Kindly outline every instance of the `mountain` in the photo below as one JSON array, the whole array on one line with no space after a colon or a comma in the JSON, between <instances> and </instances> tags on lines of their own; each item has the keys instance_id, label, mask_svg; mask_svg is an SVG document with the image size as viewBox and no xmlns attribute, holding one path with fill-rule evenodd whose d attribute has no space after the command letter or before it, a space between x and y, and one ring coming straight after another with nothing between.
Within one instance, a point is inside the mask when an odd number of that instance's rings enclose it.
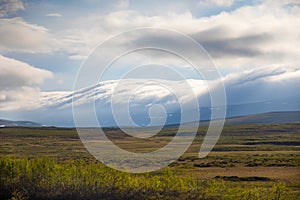
<instances>
[{"instance_id":1,"label":"mountain","mask_svg":"<svg viewBox=\"0 0 300 200\"><path fill-rule=\"evenodd\" d=\"M257 102L231 105L227 105L226 110L226 124L243 124L266 123L268 124L273 123L279 123L300 122L300 110L300 106L298 102L294 102L293 99L280 99L278 100ZM179 124L181 120L180 110L171 113L167 113L166 120L166 125L170 126ZM199 112L200 118L200 124L208 125L208 121L210 121L211 117L211 107L201 107ZM147 124L147 122L151 121L149 115L141 113L139 115L133 116L133 120L139 125ZM111 121L113 121L113 117L110 117Z\"/></svg>"},{"instance_id":2,"label":"mountain","mask_svg":"<svg viewBox=\"0 0 300 200\"><path fill-rule=\"evenodd\" d=\"M266 124L285 123L300 122L300 111L284 111L282 112L271 112L242 116L226 118L225 124ZM209 121L201 121L199 125L204 126L208 125Z\"/></svg>"},{"instance_id":3,"label":"mountain","mask_svg":"<svg viewBox=\"0 0 300 200\"><path fill-rule=\"evenodd\" d=\"M226 118L226 120L225 124L229 125L240 124L274 124L287 123L300 122L300 111L283 111L281 112L271 112L256 114L247 115L243 116L231 117ZM0 119L0 127L14 127L18 126L25 127L41 127L44 126L40 124L35 122L27 121L12 121L8 120ZM201 120L199 124L201 126L206 126L209 124L209 120ZM168 124L165 126L169 127L178 126L179 124L175 123L177 124Z\"/></svg>"},{"instance_id":4,"label":"mountain","mask_svg":"<svg viewBox=\"0 0 300 200\"><path fill-rule=\"evenodd\" d=\"M283 123L300 122L300 111L290 111L286 112L271 112L259 114L250 115L237 117L230 118L226 119L226 123L229 124L268 124L279 123Z\"/></svg>"},{"instance_id":5,"label":"mountain","mask_svg":"<svg viewBox=\"0 0 300 200\"><path fill-rule=\"evenodd\" d=\"M41 127L42 125L38 123L29 121L15 121L0 119L0 127L17 127L15 126L24 127Z\"/></svg>"},{"instance_id":6,"label":"mountain","mask_svg":"<svg viewBox=\"0 0 300 200\"><path fill-rule=\"evenodd\" d=\"M193 79L182 80L138 79L110 80L102 81L96 84L85 87L79 87L72 91L42 92L40 97L34 101L26 102L18 107L18 111L2 105L1 106L6 108L0 112L0 118L8 118L13 119L16 115L23 120L30 116L30 120L34 121L43 122L50 126L75 127L73 117L79 118L75 120L80 126L93 127L99 124L103 127L122 126L146 126L150 124L154 126L159 126L164 123L168 125L197 121L205 121L211 118L212 107L216 110L221 110L226 105L226 118L278 111L296 111L300 110L300 94L297 90L298 82L286 85L270 82L267 88L260 85L266 81L264 79L254 84L254 82L259 80L265 76L261 74L245 73L242 77L223 80L226 91L226 102L219 102L212 105L211 96L205 81ZM183 121L181 113L195 112L199 110L200 119L186 114ZM270 80L274 79L274 71L270 71ZM212 118L217 119L221 117L219 115ZM133 123L129 119L129 113ZM199 105L194 105L196 101Z\"/></svg>"}]
</instances>

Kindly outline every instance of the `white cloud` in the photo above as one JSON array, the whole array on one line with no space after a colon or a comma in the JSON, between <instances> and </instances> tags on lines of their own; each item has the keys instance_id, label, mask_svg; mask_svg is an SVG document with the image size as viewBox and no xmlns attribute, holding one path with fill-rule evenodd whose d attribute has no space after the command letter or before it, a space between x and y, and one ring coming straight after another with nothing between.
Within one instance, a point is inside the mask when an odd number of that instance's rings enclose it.
<instances>
[{"instance_id":1,"label":"white cloud","mask_svg":"<svg viewBox=\"0 0 300 200\"><path fill-rule=\"evenodd\" d=\"M79 18L74 25L74 29L67 30L60 33L62 35L66 50L72 53L69 59L76 59L85 58L90 50L110 36L125 31L140 27L152 27L172 29L182 32L191 36L201 44L203 45L219 68L234 71L256 67L264 67L275 64L284 65L292 63L297 64L300 60L300 51L298 47L299 36L300 32L297 25L300 17L300 10L298 6L290 6L272 1L257 5L241 7L231 12L223 12L215 16L198 18L194 17L191 13L187 12L179 14L175 13L168 13L154 16L148 15L144 15L137 11L125 10L109 13L105 15L92 15L85 17ZM129 44L134 46L135 42L134 40L129 43L117 44L120 46ZM156 39L164 40L164 38L157 35ZM180 44L184 48L188 51L190 48ZM165 59L160 58L155 55L152 59ZM114 52L113 48L104 53ZM175 42L169 45L175 45Z\"/></svg>"},{"instance_id":2,"label":"white cloud","mask_svg":"<svg viewBox=\"0 0 300 200\"><path fill-rule=\"evenodd\" d=\"M42 26L31 24L25 21L21 18L13 18L9 19L0 19L0 41L1 45L0 48L0 52L15 52L38 53L48 53L54 51L58 46L57 40L53 38L53 37L49 32L49 30Z\"/></svg>"},{"instance_id":3,"label":"white cloud","mask_svg":"<svg viewBox=\"0 0 300 200\"><path fill-rule=\"evenodd\" d=\"M234 0L213 0L211 1L217 5L222 6L223 6L227 7L232 5L234 2Z\"/></svg>"},{"instance_id":4,"label":"white cloud","mask_svg":"<svg viewBox=\"0 0 300 200\"><path fill-rule=\"evenodd\" d=\"M63 16L59 13L48 13L50 14L46 14L45 16L50 17L61 17Z\"/></svg>"},{"instance_id":5,"label":"white cloud","mask_svg":"<svg viewBox=\"0 0 300 200\"><path fill-rule=\"evenodd\" d=\"M241 72L236 72L228 75L223 78L223 81L226 88L227 94L227 98L230 104L237 104L270 100L287 99L291 98L295 100L299 98L297 86L300 84L300 66L274 66L269 66L265 68L259 68L252 70L248 70Z\"/></svg>"},{"instance_id":6,"label":"white cloud","mask_svg":"<svg viewBox=\"0 0 300 200\"><path fill-rule=\"evenodd\" d=\"M0 51L5 52L19 51L33 53L49 53L57 50L68 53L69 59L76 60L84 60L95 46L114 34L140 27L152 27L172 29L182 32L191 36L201 44L202 44L211 56L218 67L228 70L233 71L241 69L257 67L263 67L272 64L277 64L298 63L300 60L300 52L297 43L300 32L297 28L298 20L300 16L299 6L287 6L284 2L282 3L275 1L267 1L258 5L241 7L233 11L227 12L223 12L214 16L197 18L187 11L183 13L164 13L160 15L145 15L141 12L130 10L123 10L108 13L104 15L94 14L64 21L68 28L59 30L49 30L42 26L29 23L20 18L8 19L0 19ZM234 1L215 0L210 4L217 4L227 6L234 3ZM126 1L118 1L125 8L127 5ZM48 16L59 16L59 13L49 13ZM157 54L152 57L158 60L166 58L158 57ZM112 49L108 49L105 53L114 52L114 46ZM128 41L117 45L128 45ZM165 38L157 36L157 39L163 40ZM189 47L181 46L188 51ZM134 45L135 41L131 41L130 45ZM169 60L173 64L177 62Z\"/></svg>"},{"instance_id":7,"label":"white cloud","mask_svg":"<svg viewBox=\"0 0 300 200\"><path fill-rule=\"evenodd\" d=\"M200 0L198 4L199 7L211 7L215 6L222 7L227 7L232 6L235 1L233 0Z\"/></svg>"},{"instance_id":8,"label":"white cloud","mask_svg":"<svg viewBox=\"0 0 300 200\"><path fill-rule=\"evenodd\" d=\"M154 104L156 103L165 105L174 102L172 89L183 94L177 97L186 103L192 98L194 93L201 103L202 98L210 98L208 92L206 81L193 79L181 80L144 79L125 79L121 80L116 80L104 81L94 86L73 92L69 91L61 92L42 92L38 106L47 106L70 107L74 96L75 101L75 105L79 105L96 100L100 101L100 104L107 105L111 102L112 95L116 95L116 99L115 103L122 105L127 104L127 95L131 95L136 104ZM234 96L231 93L229 97L231 103L247 102L248 97L259 99L262 101L269 98L269 93L274 93L275 99L281 98L281 95L288 93L287 91L296 90L296 86L300 79L300 67L294 67L288 68L275 66L271 66L263 70L258 69L232 73L222 78L225 87L230 93L235 92ZM49 72L32 68L32 70L36 72L31 75L22 75L26 81L24 85L36 85L42 82L43 79L51 77ZM274 92L269 88L275 88L280 85L284 85L281 91ZM33 83L29 80L31 76L39 76L40 80L38 79ZM208 83L217 86L220 80L213 80ZM16 79L11 75L11 85L15 86L14 80ZM263 90L262 93L254 94L250 92L255 91ZM10 73L17 76L15 71ZM290 86L292 82L295 86ZM116 85L119 88L116 90ZM286 98L289 96L282 96Z\"/></svg>"},{"instance_id":9,"label":"white cloud","mask_svg":"<svg viewBox=\"0 0 300 200\"><path fill-rule=\"evenodd\" d=\"M24 10L24 6L22 0L0 0L0 17L2 17L7 16L12 14L16 14L16 12L20 10Z\"/></svg>"},{"instance_id":10,"label":"white cloud","mask_svg":"<svg viewBox=\"0 0 300 200\"><path fill-rule=\"evenodd\" d=\"M0 110L7 110L40 106L37 104L40 93L39 86L43 83L45 79L51 78L53 76L51 72L46 70L36 68L25 63L17 60L5 57L0 55L0 98L1 103Z\"/></svg>"},{"instance_id":11,"label":"white cloud","mask_svg":"<svg viewBox=\"0 0 300 200\"><path fill-rule=\"evenodd\" d=\"M283 3L288 4L300 4L299 0L281 0Z\"/></svg>"}]
</instances>

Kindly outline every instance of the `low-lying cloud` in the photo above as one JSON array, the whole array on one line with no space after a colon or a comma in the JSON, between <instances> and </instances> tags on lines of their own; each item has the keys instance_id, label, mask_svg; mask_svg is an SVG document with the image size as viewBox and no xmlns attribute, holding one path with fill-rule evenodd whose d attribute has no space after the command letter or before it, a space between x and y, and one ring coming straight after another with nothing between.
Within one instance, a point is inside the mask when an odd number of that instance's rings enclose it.
<instances>
[{"instance_id":1,"label":"low-lying cloud","mask_svg":"<svg viewBox=\"0 0 300 200\"><path fill-rule=\"evenodd\" d=\"M121 89L115 90L120 80L103 81L96 85L80 90L73 92L41 92L35 100L35 104L18 104L19 106L24 105L18 109L25 111L34 109L37 113L41 112L45 113L48 110L56 115L55 119L58 120L60 116L64 116L67 112L71 121L72 98L74 98L74 106L82 107L84 111L84 106L86 103L95 101L96 109L102 116L106 116L109 120L111 116L111 104L113 102L116 110L122 110L125 106L129 106L133 115L143 116L147 115L147 109L154 105L160 105L164 107L169 114L179 112L181 103L188 105L191 98L196 97L200 107L210 107L210 96L205 81L192 79L188 80L159 80L160 85L155 84L156 80L134 79L127 79L122 81ZM223 82L226 88L228 105L233 105L259 102L282 101L282 108L278 106L278 110L283 109L285 101L292 99L295 103L299 97L297 86L300 84L300 68L271 67L271 65L268 69L262 70L252 70L239 73L233 73L228 75L223 78ZM167 90L163 85L172 85L185 94L176 97L172 92ZM0 108L7 111L16 109L16 107L5 106L5 100ZM217 87L220 80L212 80L214 83ZM138 88L133 94L129 88ZM300 104L295 104L294 109L300 108ZM112 100L112 94L116 97L117 101ZM188 83L190 88L186 88L184 83ZM105 123L112 125L111 120ZM50 75L45 72L45 78ZM129 102L127 95L131 96ZM254 114L256 108L252 108ZM147 83L152 81L152 85ZM66 119L62 117L62 121ZM82 117L84 118L84 112Z\"/></svg>"}]
</instances>

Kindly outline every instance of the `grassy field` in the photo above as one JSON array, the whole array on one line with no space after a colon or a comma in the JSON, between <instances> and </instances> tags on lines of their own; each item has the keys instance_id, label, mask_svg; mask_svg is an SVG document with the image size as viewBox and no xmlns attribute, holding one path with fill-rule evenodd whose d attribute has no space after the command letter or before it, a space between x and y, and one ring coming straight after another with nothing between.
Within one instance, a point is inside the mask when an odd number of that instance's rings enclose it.
<instances>
[{"instance_id":1,"label":"grassy field","mask_svg":"<svg viewBox=\"0 0 300 200\"><path fill-rule=\"evenodd\" d=\"M76 130L59 128L0 128L0 199L7 199L300 199L300 123L293 123L289 124L255 125L226 125L220 139L210 154L205 159L199 159L197 155L207 127L200 127L196 139L186 153L168 167L156 172L140 174L131 174L117 171L109 168L96 161L86 150L79 139ZM137 139L127 136L117 129L107 129L106 133L113 142L122 148L134 152L149 152L160 148L169 142L176 133L176 128L169 127L164 129L155 137L144 139Z\"/></svg>"}]
</instances>

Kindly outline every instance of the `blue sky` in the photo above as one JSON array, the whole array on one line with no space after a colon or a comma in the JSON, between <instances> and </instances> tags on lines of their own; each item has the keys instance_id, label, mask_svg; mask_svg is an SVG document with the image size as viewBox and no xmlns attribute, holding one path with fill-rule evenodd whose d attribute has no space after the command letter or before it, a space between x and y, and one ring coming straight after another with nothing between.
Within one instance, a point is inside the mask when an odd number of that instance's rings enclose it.
<instances>
[{"instance_id":1,"label":"blue sky","mask_svg":"<svg viewBox=\"0 0 300 200\"><path fill-rule=\"evenodd\" d=\"M74 94L73 87L76 76L81 65L95 47L114 35L137 28L150 27L175 30L189 36L203 46L220 72L227 94L227 104L232 105L259 102L277 102L277 110L296 110L300 108L298 90L300 74L299 26L300 8L296 0L270 1L217 0L179 1L133 1L127 0L109 1L81 0L65 1L42 1L0 0L0 118L19 119L26 119L54 125L71 125L72 117L68 97ZM161 72L156 68L159 64L166 65L184 75L195 90L199 102L207 102L208 92L203 83L203 77L198 77L193 69L181 61L163 53L146 51L126 56L116 63L105 77L106 82L100 89L104 95L96 98L103 110L109 110L106 97L112 95L111 91L106 89L111 87L110 80L116 83L123 73L131 69L133 65L148 65L147 69L136 76L145 81L144 75L153 73L153 78L162 77ZM178 48L178 44L192 58L200 55L194 55L189 46L175 39L174 42L161 33L154 36L138 36L130 38L130 42L120 39L118 49L130 45L133 49L136 44L168 43L170 47ZM166 106L172 110L168 95L154 87L154 93L149 91L142 93L137 92L135 98L139 104L148 105L149 101ZM109 46L102 57L109 56L115 52L116 46ZM57 120L53 120L54 114L42 118L38 117L45 112L58 113ZM168 77L166 72L165 78L173 84L179 84L178 80ZM262 111L275 111L274 106ZM136 86L142 84L141 80L136 80ZM89 98L81 98L81 104ZM260 108L254 112L262 112ZM99 58L99 64L103 61ZM134 85L130 79L130 84Z\"/></svg>"}]
</instances>

